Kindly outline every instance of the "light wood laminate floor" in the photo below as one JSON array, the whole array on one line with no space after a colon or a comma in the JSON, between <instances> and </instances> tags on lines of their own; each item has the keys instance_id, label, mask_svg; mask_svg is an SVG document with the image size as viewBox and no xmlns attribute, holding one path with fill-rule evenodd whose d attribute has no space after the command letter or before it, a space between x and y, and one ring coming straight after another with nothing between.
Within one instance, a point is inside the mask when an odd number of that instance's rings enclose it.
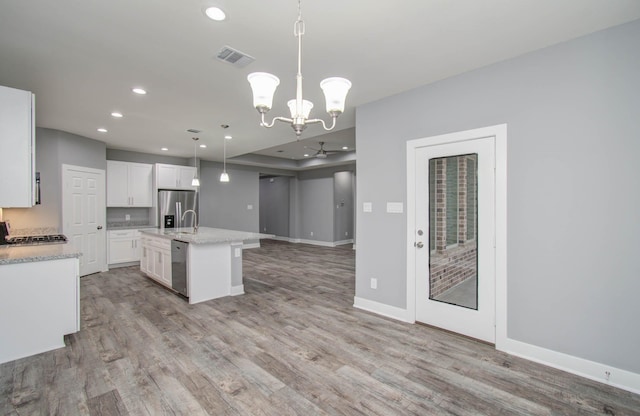
<instances>
[{"instance_id":1,"label":"light wood laminate floor","mask_svg":"<svg viewBox=\"0 0 640 416\"><path fill-rule=\"evenodd\" d=\"M404 324L353 308L354 288L354 252L349 247L327 248L263 240L261 248L244 251L245 294L191 305L142 276L135 266L81 278L82 331L68 337L65 348L0 365L0 415L405 415L640 415L640 396L498 352L491 346L422 325Z\"/></svg>"}]
</instances>

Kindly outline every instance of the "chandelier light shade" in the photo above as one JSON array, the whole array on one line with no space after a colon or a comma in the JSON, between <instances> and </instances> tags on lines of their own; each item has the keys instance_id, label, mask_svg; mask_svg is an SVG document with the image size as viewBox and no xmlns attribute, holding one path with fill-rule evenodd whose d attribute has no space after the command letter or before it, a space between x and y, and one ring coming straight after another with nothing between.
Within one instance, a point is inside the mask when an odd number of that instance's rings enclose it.
<instances>
[{"instance_id":1,"label":"chandelier light shade","mask_svg":"<svg viewBox=\"0 0 640 416\"><path fill-rule=\"evenodd\" d=\"M324 93L326 104L326 111L332 115L335 113L339 114L343 113L347 94L352 85L350 81L344 78L336 77L324 79L320 84L320 86Z\"/></svg>"},{"instance_id":2,"label":"chandelier light shade","mask_svg":"<svg viewBox=\"0 0 640 416\"><path fill-rule=\"evenodd\" d=\"M249 73L248 80L251 86L253 94L253 106L261 113L269 111L272 107L273 97L276 89L280 82L280 80L275 76L271 74L262 72Z\"/></svg>"},{"instance_id":3,"label":"chandelier light shade","mask_svg":"<svg viewBox=\"0 0 640 416\"><path fill-rule=\"evenodd\" d=\"M302 39L305 29L301 11L301 4L299 0L298 5L299 14L294 26L294 34L298 40L298 71L296 77L296 98L287 102L292 117L274 117L270 123L266 122L265 115L272 107L273 97L280 80L274 75L263 72L250 73L247 78L251 86L253 94L253 105L261 115L261 126L271 128L278 121L290 123L296 134L299 137L308 124L320 123L327 132L335 127L337 117L344 112L346 96L352 84L346 78L333 77L323 80L320 84L325 96L326 104L326 110L332 118L332 124L328 128L323 119L309 119L313 103L303 99L301 66L302 62Z\"/></svg>"}]
</instances>

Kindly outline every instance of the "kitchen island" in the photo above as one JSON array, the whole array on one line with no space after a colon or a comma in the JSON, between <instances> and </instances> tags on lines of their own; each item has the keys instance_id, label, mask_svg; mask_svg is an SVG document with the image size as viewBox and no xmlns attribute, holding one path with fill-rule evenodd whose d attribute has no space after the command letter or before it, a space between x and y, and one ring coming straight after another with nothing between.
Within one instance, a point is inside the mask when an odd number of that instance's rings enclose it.
<instances>
[{"instance_id":1,"label":"kitchen island","mask_svg":"<svg viewBox=\"0 0 640 416\"><path fill-rule=\"evenodd\" d=\"M162 229L140 229L143 252L140 264L142 272L159 283L186 296L191 304L226 296L244 294L242 270L242 254L244 242L274 237L272 235L206 227L199 227L196 233L192 228ZM186 287L180 283L180 278L183 273L180 268L181 261L175 258L181 256L179 250L187 249L183 260L186 276ZM173 266L172 263L172 245L173 249Z\"/></svg>"},{"instance_id":2,"label":"kitchen island","mask_svg":"<svg viewBox=\"0 0 640 416\"><path fill-rule=\"evenodd\" d=\"M63 336L80 330L79 253L67 244L23 246L0 246L0 332L0 363L7 362L65 346Z\"/></svg>"}]
</instances>

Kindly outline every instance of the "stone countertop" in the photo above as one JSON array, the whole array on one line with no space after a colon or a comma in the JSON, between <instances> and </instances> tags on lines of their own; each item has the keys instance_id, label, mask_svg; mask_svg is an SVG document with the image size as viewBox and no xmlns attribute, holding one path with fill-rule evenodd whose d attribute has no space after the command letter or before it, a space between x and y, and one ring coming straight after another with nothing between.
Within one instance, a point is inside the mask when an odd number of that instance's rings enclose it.
<instances>
[{"instance_id":1,"label":"stone countertop","mask_svg":"<svg viewBox=\"0 0 640 416\"><path fill-rule=\"evenodd\" d=\"M210 244L239 242L251 240L256 240L266 238L273 238L275 235L250 232L204 227L200 227L197 233L193 234L193 228L187 227L188 228L164 229L144 229L139 231L143 234L160 237L172 240L177 240L186 242L192 244Z\"/></svg>"},{"instance_id":2,"label":"stone countertop","mask_svg":"<svg viewBox=\"0 0 640 416\"><path fill-rule=\"evenodd\" d=\"M4 245L0 247L0 265L55 260L69 258L79 258L82 254L77 251L69 244L49 244L47 245L17 246Z\"/></svg>"}]
</instances>

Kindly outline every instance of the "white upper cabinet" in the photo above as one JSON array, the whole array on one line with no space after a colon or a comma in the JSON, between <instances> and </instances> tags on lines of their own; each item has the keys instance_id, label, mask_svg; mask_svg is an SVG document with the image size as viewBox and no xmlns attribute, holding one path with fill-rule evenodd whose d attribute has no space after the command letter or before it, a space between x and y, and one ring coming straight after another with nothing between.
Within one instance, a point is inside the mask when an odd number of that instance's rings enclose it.
<instances>
[{"instance_id":1,"label":"white upper cabinet","mask_svg":"<svg viewBox=\"0 0 640 416\"><path fill-rule=\"evenodd\" d=\"M31 92L0 86L0 154L2 158L0 165L0 207L32 207L35 202L35 98Z\"/></svg>"},{"instance_id":2,"label":"white upper cabinet","mask_svg":"<svg viewBox=\"0 0 640 416\"><path fill-rule=\"evenodd\" d=\"M151 207L153 204L152 189L152 179L153 165L147 164L113 161L107 161L107 207Z\"/></svg>"},{"instance_id":3,"label":"white upper cabinet","mask_svg":"<svg viewBox=\"0 0 640 416\"><path fill-rule=\"evenodd\" d=\"M156 164L156 189L171 189L196 190L197 187L192 186L192 181L196 174L196 168L194 167L162 164Z\"/></svg>"}]
</instances>

